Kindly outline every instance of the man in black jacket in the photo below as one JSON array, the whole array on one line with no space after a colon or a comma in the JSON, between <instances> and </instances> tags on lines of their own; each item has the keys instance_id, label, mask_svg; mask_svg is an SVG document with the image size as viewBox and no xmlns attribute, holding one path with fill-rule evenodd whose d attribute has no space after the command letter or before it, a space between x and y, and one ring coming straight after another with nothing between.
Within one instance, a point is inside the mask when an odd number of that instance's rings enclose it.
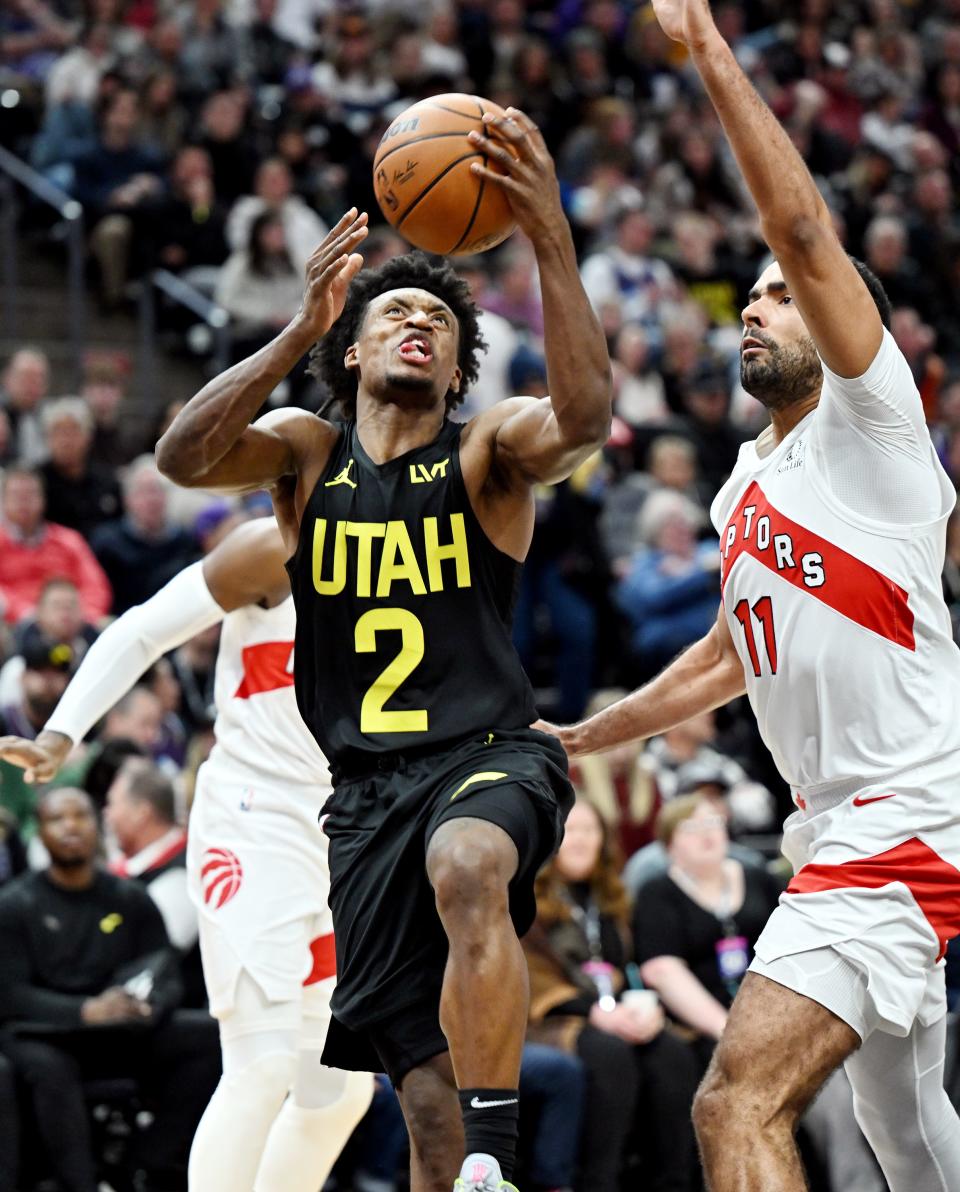
<instances>
[{"instance_id":1,"label":"man in black jacket","mask_svg":"<svg viewBox=\"0 0 960 1192\"><path fill-rule=\"evenodd\" d=\"M220 1074L215 1022L202 1012L175 1010L181 993L176 964L168 964L169 942L159 912L141 885L103 872L96 865L98 830L93 804L85 792L61 788L44 794L38 808L40 837L52 858L48 870L21 876L0 891L0 1020L4 1028L0 1046L26 1085L49 1162L66 1192L94 1192L98 1189L82 1082L101 1077L133 1077L155 1119L137 1139L136 1163L144 1171L149 1192L183 1190L189 1141Z\"/></svg>"}]
</instances>

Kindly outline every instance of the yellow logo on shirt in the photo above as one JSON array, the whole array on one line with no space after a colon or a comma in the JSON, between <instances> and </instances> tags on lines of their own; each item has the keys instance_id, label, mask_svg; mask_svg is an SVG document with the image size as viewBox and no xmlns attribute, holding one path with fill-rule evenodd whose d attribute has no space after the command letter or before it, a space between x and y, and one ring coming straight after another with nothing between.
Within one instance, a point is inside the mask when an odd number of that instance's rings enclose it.
<instances>
[{"instance_id":1,"label":"yellow logo on shirt","mask_svg":"<svg viewBox=\"0 0 960 1192\"><path fill-rule=\"evenodd\" d=\"M446 470L449 463L448 457L429 466L422 464L409 464L409 479L412 484L428 483L438 478L446 478Z\"/></svg>"},{"instance_id":2,"label":"yellow logo on shirt","mask_svg":"<svg viewBox=\"0 0 960 1192\"><path fill-rule=\"evenodd\" d=\"M119 913L114 912L107 915L100 920L99 927L102 933L109 935L113 933L123 922L123 916Z\"/></svg>"},{"instance_id":3,"label":"yellow logo on shirt","mask_svg":"<svg viewBox=\"0 0 960 1192\"><path fill-rule=\"evenodd\" d=\"M331 481L325 482L324 487L330 487L345 484L354 489L357 489L357 483L350 478L350 473L354 465L354 460L352 457L347 464Z\"/></svg>"}]
</instances>

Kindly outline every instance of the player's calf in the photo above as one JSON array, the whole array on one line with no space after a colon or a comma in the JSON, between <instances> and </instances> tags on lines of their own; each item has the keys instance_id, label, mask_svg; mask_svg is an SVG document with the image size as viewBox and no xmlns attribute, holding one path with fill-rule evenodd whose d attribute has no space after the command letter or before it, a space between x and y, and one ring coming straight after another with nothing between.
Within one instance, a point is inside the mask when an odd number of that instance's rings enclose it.
<instances>
[{"instance_id":1,"label":"player's calf","mask_svg":"<svg viewBox=\"0 0 960 1192\"><path fill-rule=\"evenodd\" d=\"M756 973L748 973L730 1015L726 1029L693 1105L694 1123L711 1192L738 1192L745 1188L776 1188L778 1192L798 1192L807 1187L794 1135L800 1118L828 1076L856 1047L860 1040L852 1028L820 1004Z\"/></svg>"},{"instance_id":2,"label":"player's calf","mask_svg":"<svg viewBox=\"0 0 960 1192\"><path fill-rule=\"evenodd\" d=\"M441 823L431 839L427 856L427 870L450 947L441 997L440 1018L456 1074L468 1156L491 1157L491 1169L509 1179L515 1158L519 1116L519 1070L529 999L526 963L509 912L509 884L518 866L518 850L505 830L480 819L462 818Z\"/></svg>"},{"instance_id":3,"label":"player's calf","mask_svg":"<svg viewBox=\"0 0 960 1192\"><path fill-rule=\"evenodd\" d=\"M449 1055L440 1055L407 1073L397 1090L408 1131L411 1153L411 1192L449 1192L458 1169L458 1161L463 1149L463 1130L456 1094L456 1087Z\"/></svg>"}]
</instances>

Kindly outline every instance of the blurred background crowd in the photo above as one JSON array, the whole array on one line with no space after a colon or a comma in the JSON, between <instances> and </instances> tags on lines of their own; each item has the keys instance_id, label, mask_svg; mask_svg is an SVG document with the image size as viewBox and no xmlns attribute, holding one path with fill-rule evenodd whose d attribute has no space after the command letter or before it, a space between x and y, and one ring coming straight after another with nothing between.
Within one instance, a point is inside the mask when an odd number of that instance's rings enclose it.
<instances>
[{"instance_id":1,"label":"blurred background crowd","mask_svg":"<svg viewBox=\"0 0 960 1192\"><path fill-rule=\"evenodd\" d=\"M179 279L196 301L163 303L156 316L163 355L148 388L131 350L91 341L74 375L42 335L9 342L0 379L0 732L35 737L104 621L143 601L245 518L270 514L262 493L239 503L173 489L156 473L152 445L182 402L214 369L259 347L297 311L306 257L347 206L369 210L373 231L363 251L372 266L408 248L378 214L370 167L382 131L414 99L462 90L521 107L538 122L554 155L588 293L607 333L613 365L615 422L608 446L565 483L538 493L536 530L517 609L515 638L547 718L570 722L640 683L710 628L719 598L718 551L706 511L745 441L764 425L764 412L738 385L739 310L766 257L755 214L711 110L679 48L662 37L649 4L620 0L11 0L0 11L0 145L81 207L85 246L84 283L107 327L131 329L137 302L159 269ZM526 1189L690 1189L699 1186L687 1113L693 1091L779 885L778 826L791 806L744 700L657 738L576 765L580 797L562 853L541 877L541 916L527 943L534 992L525 1082ZM878 274L894 304L893 332L917 379L935 445L950 476L960 484L960 0L723 0L714 6L718 24L814 172L846 245ZM216 629L165 657L111 713L57 781L87 791L103 831L90 845L123 881L148 885L183 962L175 998L198 1013L203 1002L182 865L185 818L197 767L210 747ZM542 316L532 249L518 234L492 253L456 261L480 306L488 352L459 418L514 393L546 393ZM44 1186L89 1192L91 1175L49 1183L50 1105L14 1043L34 989L95 1001L112 973L90 972L88 986L47 970L12 977L0 964L0 1119L14 1124L0 1150L0 1192ZM17 768L0 763L0 957L16 954L28 882L56 859L58 822ZM83 1085L99 1115L85 1144L101 1165L164 1128L167 1167L182 1166L157 1087L132 1070ZM885 1187L858 1137L841 1077L803 1130L814 1183L825 1192L867 1192ZM387 1192L396 1186L405 1139L387 1088L382 1089L335 1186ZM32 189L21 198L17 235L37 261L60 265L62 244ZM960 636L960 514L949 524L943 589ZM300 368L272 400L317 409L326 397ZM195 310L222 311L218 355L208 329Z\"/></svg>"}]
</instances>

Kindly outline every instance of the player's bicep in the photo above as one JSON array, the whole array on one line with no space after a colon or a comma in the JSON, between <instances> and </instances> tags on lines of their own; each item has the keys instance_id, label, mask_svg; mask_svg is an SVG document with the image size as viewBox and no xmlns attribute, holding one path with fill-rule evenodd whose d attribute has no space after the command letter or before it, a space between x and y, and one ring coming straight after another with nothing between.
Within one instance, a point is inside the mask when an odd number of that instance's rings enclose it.
<instances>
[{"instance_id":1,"label":"player's bicep","mask_svg":"<svg viewBox=\"0 0 960 1192\"><path fill-rule=\"evenodd\" d=\"M830 225L824 221L813 220L794 227L786 234L768 233L768 241L776 256L788 288L788 296L796 302L821 358L830 370L841 377L853 378L862 376L873 362L882 343L883 325L873 298Z\"/></svg>"},{"instance_id":2,"label":"player's bicep","mask_svg":"<svg viewBox=\"0 0 960 1192\"><path fill-rule=\"evenodd\" d=\"M708 645L711 662L711 670L721 702L727 702L745 693L746 684L743 666L732 637L723 604L721 603L715 623L704 640Z\"/></svg>"},{"instance_id":3,"label":"player's bicep","mask_svg":"<svg viewBox=\"0 0 960 1192\"><path fill-rule=\"evenodd\" d=\"M570 440L564 435L549 397L512 399L516 408L505 417L495 432L495 454L499 471L514 473L531 483L554 484L567 478L603 444Z\"/></svg>"},{"instance_id":4,"label":"player's bicep","mask_svg":"<svg viewBox=\"0 0 960 1192\"><path fill-rule=\"evenodd\" d=\"M284 476L292 474L295 469L295 454L288 435L272 428L253 425L246 428L238 439L222 458L202 473L191 477L189 487L207 489L212 491L239 494L256 491L271 486Z\"/></svg>"}]
</instances>

